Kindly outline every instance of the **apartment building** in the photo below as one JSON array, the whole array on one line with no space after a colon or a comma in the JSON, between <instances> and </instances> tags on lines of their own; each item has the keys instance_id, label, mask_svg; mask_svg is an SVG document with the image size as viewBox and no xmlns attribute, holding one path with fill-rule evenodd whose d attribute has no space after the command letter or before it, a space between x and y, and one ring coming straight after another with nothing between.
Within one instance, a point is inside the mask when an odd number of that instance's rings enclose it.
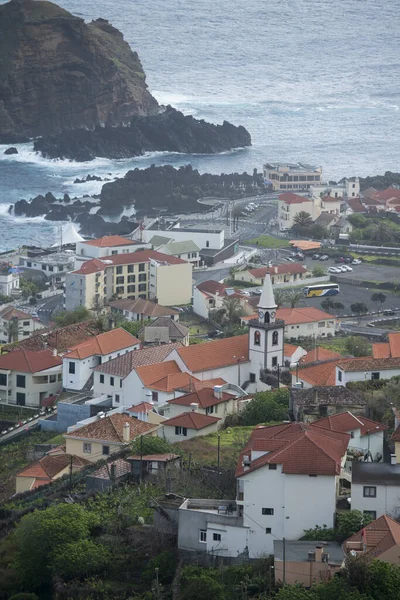
<instances>
[{"instance_id":1,"label":"apartment building","mask_svg":"<svg viewBox=\"0 0 400 600\"><path fill-rule=\"evenodd\" d=\"M327 196L335 198L351 198L358 197L360 193L360 185L358 176L350 179L345 179L340 183L333 182L316 184L310 187L310 193L311 197L316 198Z\"/></svg>"},{"instance_id":2,"label":"apartment building","mask_svg":"<svg viewBox=\"0 0 400 600\"><path fill-rule=\"evenodd\" d=\"M305 212L309 214L314 221L321 213L320 205L307 196L303 196L290 192L286 192L278 196L278 222L280 231L290 229L294 224L296 215L301 212Z\"/></svg>"},{"instance_id":3,"label":"apartment building","mask_svg":"<svg viewBox=\"0 0 400 600\"><path fill-rule=\"evenodd\" d=\"M117 254L127 254L148 247L148 244L132 240L119 235L111 235L91 240L77 242L76 247L75 268L79 268L82 264L84 262L93 258L104 258L108 256L113 256Z\"/></svg>"},{"instance_id":4,"label":"apartment building","mask_svg":"<svg viewBox=\"0 0 400 600\"><path fill-rule=\"evenodd\" d=\"M80 305L90 309L101 307L115 299L151 299L167 306L191 303L192 291L192 265L184 260L149 250L144 250L131 253L123 253L107 256L107 258L95 258L83 263L81 267L67 275L65 290L65 310L72 310Z\"/></svg>"},{"instance_id":5,"label":"apartment building","mask_svg":"<svg viewBox=\"0 0 400 600\"><path fill-rule=\"evenodd\" d=\"M46 275L48 281L53 285L60 284L65 281L66 274L74 268L74 253L71 249L66 251L56 252L45 252L31 256L21 256L19 261L20 265L27 269L38 270L42 272Z\"/></svg>"},{"instance_id":6,"label":"apartment building","mask_svg":"<svg viewBox=\"0 0 400 600\"><path fill-rule=\"evenodd\" d=\"M306 191L312 186L320 184L322 179L322 167L317 167L305 164L297 163L281 163L267 163L263 165L264 180L272 185L274 191L289 190Z\"/></svg>"}]
</instances>

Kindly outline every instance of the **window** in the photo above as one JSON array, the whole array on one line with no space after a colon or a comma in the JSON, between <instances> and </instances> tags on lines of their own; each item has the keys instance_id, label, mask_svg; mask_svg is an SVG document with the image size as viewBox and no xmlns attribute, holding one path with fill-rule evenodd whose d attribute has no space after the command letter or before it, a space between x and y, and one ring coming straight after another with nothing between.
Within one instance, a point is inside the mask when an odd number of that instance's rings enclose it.
<instances>
[{"instance_id":1,"label":"window","mask_svg":"<svg viewBox=\"0 0 400 600\"><path fill-rule=\"evenodd\" d=\"M116 278L116 282L117 286L119 284L124 284L124 276L119 276L117 277Z\"/></svg>"},{"instance_id":2,"label":"window","mask_svg":"<svg viewBox=\"0 0 400 600\"><path fill-rule=\"evenodd\" d=\"M277 465L275 464L270 463L268 467L269 467L269 470L275 470L277 469Z\"/></svg>"},{"instance_id":3,"label":"window","mask_svg":"<svg viewBox=\"0 0 400 600\"><path fill-rule=\"evenodd\" d=\"M372 520L375 520L377 516L377 515L376 511L368 510L364 510L363 513L363 515L368 516L372 518Z\"/></svg>"},{"instance_id":4,"label":"window","mask_svg":"<svg viewBox=\"0 0 400 600\"><path fill-rule=\"evenodd\" d=\"M206 248L209 248L210 246L210 245L209 241L206 241Z\"/></svg>"},{"instance_id":5,"label":"window","mask_svg":"<svg viewBox=\"0 0 400 600\"><path fill-rule=\"evenodd\" d=\"M145 265L144 263L140 263L139 266L139 272L144 272L145 270Z\"/></svg>"},{"instance_id":6,"label":"window","mask_svg":"<svg viewBox=\"0 0 400 600\"><path fill-rule=\"evenodd\" d=\"M69 374L75 374L75 362L69 362Z\"/></svg>"},{"instance_id":7,"label":"window","mask_svg":"<svg viewBox=\"0 0 400 600\"><path fill-rule=\"evenodd\" d=\"M206 543L207 539L207 531L205 530L200 530L199 533L199 542L204 543Z\"/></svg>"},{"instance_id":8,"label":"window","mask_svg":"<svg viewBox=\"0 0 400 600\"><path fill-rule=\"evenodd\" d=\"M56 375L50 375L49 378L49 383L55 383L56 381Z\"/></svg>"},{"instance_id":9,"label":"window","mask_svg":"<svg viewBox=\"0 0 400 600\"><path fill-rule=\"evenodd\" d=\"M341 382L342 382L342 371L338 370L338 381Z\"/></svg>"},{"instance_id":10,"label":"window","mask_svg":"<svg viewBox=\"0 0 400 600\"><path fill-rule=\"evenodd\" d=\"M119 403L120 401L120 396L119 394L115 394L115 403Z\"/></svg>"},{"instance_id":11,"label":"window","mask_svg":"<svg viewBox=\"0 0 400 600\"><path fill-rule=\"evenodd\" d=\"M123 386L123 381L124 380L120 379L120 388L124 387Z\"/></svg>"},{"instance_id":12,"label":"window","mask_svg":"<svg viewBox=\"0 0 400 600\"><path fill-rule=\"evenodd\" d=\"M114 377L110 377L110 386L114 386Z\"/></svg>"},{"instance_id":13,"label":"window","mask_svg":"<svg viewBox=\"0 0 400 600\"><path fill-rule=\"evenodd\" d=\"M250 373L249 375L249 379L250 383L255 383L256 381L256 374L254 373Z\"/></svg>"},{"instance_id":14,"label":"window","mask_svg":"<svg viewBox=\"0 0 400 600\"><path fill-rule=\"evenodd\" d=\"M24 406L25 404L26 396L25 398L25 393L21 393L17 392L16 395L16 404Z\"/></svg>"},{"instance_id":15,"label":"window","mask_svg":"<svg viewBox=\"0 0 400 600\"><path fill-rule=\"evenodd\" d=\"M146 284L139 284L138 289L139 293L140 292L146 291Z\"/></svg>"},{"instance_id":16,"label":"window","mask_svg":"<svg viewBox=\"0 0 400 600\"><path fill-rule=\"evenodd\" d=\"M0 386L7 386L7 374L0 373Z\"/></svg>"},{"instance_id":17,"label":"window","mask_svg":"<svg viewBox=\"0 0 400 600\"><path fill-rule=\"evenodd\" d=\"M271 528L269 528L269 527L265 529L266 534L271 534L272 531Z\"/></svg>"},{"instance_id":18,"label":"window","mask_svg":"<svg viewBox=\"0 0 400 600\"><path fill-rule=\"evenodd\" d=\"M119 252L117 250L113 250L112 252L111 250L111 255L115 255Z\"/></svg>"},{"instance_id":19,"label":"window","mask_svg":"<svg viewBox=\"0 0 400 600\"><path fill-rule=\"evenodd\" d=\"M260 346L261 340L261 336L260 331L256 330L254 334L254 345Z\"/></svg>"},{"instance_id":20,"label":"window","mask_svg":"<svg viewBox=\"0 0 400 600\"><path fill-rule=\"evenodd\" d=\"M214 407L212 406L208 406L210 407L206 407L206 412L207 416L208 414L212 414L214 411Z\"/></svg>"},{"instance_id":21,"label":"window","mask_svg":"<svg viewBox=\"0 0 400 600\"><path fill-rule=\"evenodd\" d=\"M135 293L135 285L128 285L127 288L127 293Z\"/></svg>"},{"instance_id":22,"label":"window","mask_svg":"<svg viewBox=\"0 0 400 600\"><path fill-rule=\"evenodd\" d=\"M272 357L272 363L271 363L273 367L279 366L278 365L278 359L275 355L275 357Z\"/></svg>"},{"instance_id":23,"label":"window","mask_svg":"<svg viewBox=\"0 0 400 600\"><path fill-rule=\"evenodd\" d=\"M158 392L153 391L152 394L152 401L154 402L158 402Z\"/></svg>"},{"instance_id":24,"label":"window","mask_svg":"<svg viewBox=\"0 0 400 600\"><path fill-rule=\"evenodd\" d=\"M17 375L16 378L16 386L19 388L25 388L26 384L26 379L25 375Z\"/></svg>"},{"instance_id":25,"label":"window","mask_svg":"<svg viewBox=\"0 0 400 600\"><path fill-rule=\"evenodd\" d=\"M146 280L146 275L144 272L143 274L139 274L139 282L147 281Z\"/></svg>"},{"instance_id":26,"label":"window","mask_svg":"<svg viewBox=\"0 0 400 600\"><path fill-rule=\"evenodd\" d=\"M180 436L187 436L187 429L188 428L177 426L175 428L175 435Z\"/></svg>"},{"instance_id":27,"label":"window","mask_svg":"<svg viewBox=\"0 0 400 600\"><path fill-rule=\"evenodd\" d=\"M309 477L316 477L319 475L315 474L309 474Z\"/></svg>"},{"instance_id":28,"label":"window","mask_svg":"<svg viewBox=\"0 0 400 600\"><path fill-rule=\"evenodd\" d=\"M279 336L278 331L274 331L272 335L272 345L276 345L278 344Z\"/></svg>"},{"instance_id":29,"label":"window","mask_svg":"<svg viewBox=\"0 0 400 600\"><path fill-rule=\"evenodd\" d=\"M100 383L103 384L104 384L105 379L104 374L100 374Z\"/></svg>"},{"instance_id":30,"label":"window","mask_svg":"<svg viewBox=\"0 0 400 600\"><path fill-rule=\"evenodd\" d=\"M380 372L372 372L371 375L371 380L379 380L380 378Z\"/></svg>"},{"instance_id":31,"label":"window","mask_svg":"<svg viewBox=\"0 0 400 600\"><path fill-rule=\"evenodd\" d=\"M83 453L91 454L91 443L83 443Z\"/></svg>"},{"instance_id":32,"label":"window","mask_svg":"<svg viewBox=\"0 0 400 600\"><path fill-rule=\"evenodd\" d=\"M29 326L30 322L31 321L23 321L23 326L26 327L24 326Z\"/></svg>"},{"instance_id":33,"label":"window","mask_svg":"<svg viewBox=\"0 0 400 600\"><path fill-rule=\"evenodd\" d=\"M274 513L274 509L272 508L262 508L262 515L273 515Z\"/></svg>"},{"instance_id":34,"label":"window","mask_svg":"<svg viewBox=\"0 0 400 600\"><path fill-rule=\"evenodd\" d=\"M124 292L124 287L122 286L118 286L120 287L116 287L116 294L123 294Z\"/></svg>"},{"instance_id":35,"label":"window","mask_svg":"<svg viewBox=\"0 0 400 600\"><path fill-rule=\"evenodd\" d=\"M133 273L134 271L134 266L135 265L131 264L127 266L127 272L129 273Z\"/></svg>"},{"instance_id":36,"label":"window","mask_svg":"<svg viewBox=\"0 0 400 600\"><path fill-rule=\"evenodd\" d=\"M104 445L103 447L102 445L102 454L106 456L108 456L110 453L110 447L108 445Z\"/></svg>"},{"instance_id":37,"label":"window","mask_svg":"<svg viewBox=\"0 0 400 600\"><path fill-rule=\"evenodd\" d=\"M365 497L376 498L376 486L364 486L363 489L363 496Z\"/></svg>"},{"instance_id":38,"label":"window","mask_svg":"<svg viewBox=\"0 0 400 600\"><path fill-rule=\"evenodd\" d=\"M219 533L213 533L213 541L217 541L220 542L221 540L221 534Z\"/></svg>"},{"instance_id":39,"label":"window","mask_svg":"<svg viewBox=\"0 0 400 600\"><path fill-rule=\"evenodd\" d=\"M32 266L32 262L28 261L27 262L27 267L31 267Z\"/></svg>"},{"instance_id":40,"label":"window","mask_svg":"<svg viewBox=\"0 0 400 600\"><path fill-rule=\"evenodd\" d=\"M128 283L135 283L135 275L128 275L127 280Z\"/></svg>"},{"instance_id":41,"label":"window","mask_svg":"<svg viewBox=\"0 0 400 600\"><path fill-rule=\"evenodd\" d=\"M122 266L118 266L116 269L116 273L117 275L121 275L123 272L123 268Z\"/></svg>"}]
</instances>

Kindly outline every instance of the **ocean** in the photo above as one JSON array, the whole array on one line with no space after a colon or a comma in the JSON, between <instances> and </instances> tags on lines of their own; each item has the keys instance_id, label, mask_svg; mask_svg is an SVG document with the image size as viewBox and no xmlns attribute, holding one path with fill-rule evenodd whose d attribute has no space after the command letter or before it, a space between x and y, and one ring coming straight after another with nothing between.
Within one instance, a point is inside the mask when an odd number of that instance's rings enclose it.
<instances>
[{"instance_id":1,"label":"ocean","mask_svg":"<svg viewBox=\"0 0 400 600\"><path fill-rule=\"evenodd\" d=\"M64 8L86 20L103 17L123 32L125 38L141 57L150 90L161 103L169 103L185 113L217 123L227 120L245 126L252 134L253 146L218 155L206 156L157 153L134 159L115 161L100 159L84 164L46 160L33 153L31 144L18 145L19 155L4 156L5 146L0 146L0 251L24 243L48 244L56 239L58 225L42 219L17 219L8 215L8 206L17 200L52 191L56 196L66 192L73 196L98 193L102 184L97 182L74 185L73 180L89 173L107 177L121 176L130 168L161 164L191 164L202 172L217 173L261 169L266 160L305 162L322 166L325 178L337 180L345 176L383 174L386 170L399 171L400 142L399 127L400 88L399 63L400 32L398 0L269 0L263 3L258 0L198 0L190 3L186 0L59 0Z\"/></svg>"}]
</instances>

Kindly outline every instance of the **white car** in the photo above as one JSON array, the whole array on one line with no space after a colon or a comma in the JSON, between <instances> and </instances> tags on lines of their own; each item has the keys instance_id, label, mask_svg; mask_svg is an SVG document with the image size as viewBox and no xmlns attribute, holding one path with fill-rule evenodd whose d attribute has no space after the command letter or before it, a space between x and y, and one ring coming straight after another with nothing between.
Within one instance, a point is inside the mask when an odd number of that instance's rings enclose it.
<instances>
[{"instance_id":1,"label":"white car","mask_svg":"<svg viewBox=\"0 0 400 600\"><path fill-rule=\"evenodd\" d=\"M331 266L331 267L328 268L328 273L340 273L341 271L342 270L336 267Z\"/></svg>"},{"instance_id":2,"label":"white car","mask_svg":"<svg viewBox=\"0 0 400 600\"><path fill-rule=\"evenodd\" d=\"M352 272L353 270L353 268L348 265L343 265L342 268L343 271Z\"/></svg>"},{"instance_id":3,"label":"white car","mask_svg":"<svg viewBox=\"0 0 400 600\"><path fill-rule=\"evenodd\" d=\"M338 268L340 272L347 272L347 265L341 265L336 268Z\"/></svg>"},{"instance_id":4,"label":"white car","mask_svg":"<svg viewBox=\"0 0 400 600\"><path fill-rule=\"evenodd\" d=\"M358 265L362 263L362 261L358 259L354 259L351 264L356 265Z\"/></svg>"}]
</instances>

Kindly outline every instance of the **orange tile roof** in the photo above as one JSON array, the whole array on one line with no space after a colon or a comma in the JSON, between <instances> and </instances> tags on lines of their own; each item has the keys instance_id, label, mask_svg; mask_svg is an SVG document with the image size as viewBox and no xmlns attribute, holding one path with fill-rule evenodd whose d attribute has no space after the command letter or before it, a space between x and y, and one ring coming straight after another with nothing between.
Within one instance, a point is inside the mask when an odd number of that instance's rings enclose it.
<instances>
[{"instance_id":1,"label":"orange tile roof","mask_svg":"<svg viewBox=\"0 0 400 600\"><path fill-rule=\"evenodd\" d=\"M367 356L367 357L348 358L338 361L337 366L341 369L346 372L368 371L379 370L400 369L400 357L396 358L376 358Z\"/></svg>"},{"instance_id":2,"label":"orange tile roof","mask_svg":"<svg viewBox=\"0 0 400 600\"><path fill-rule=\"evenodd\" d=\"M304 307L300 308L278 308L276 318L285 321L285 325L292 325L304 323L312 323L324 320L336 320L335 316L314 307Z\"/></svg>"},{"instance_id":3,"label":"orange tile roof","mask_svg":"<svg viewBox=\"0 0 400 600\"><path fill-rule=\"evenodd\" d=\"M177 350L180 357L192 373L216 369L232 365L249 361L248 338L248 334L227 338L190 346L182 347Z\"/></svg>"},{"instance_id":4,"label":"orange tile roof","mask_svg":"<svg viewBox=\"0 0 400 600\"><path fill-rule=\"evenodd\" d=\"M158 380L151 384L151 389L159 390L160 391L171 392L175 390L182 389L183 387L192 385L193 388L195 383L202 383L196 378L187 372L176 373L170 374L165 377Z\"/></svg>"},{"instance_id":5,"label":"orange tile roof","mask_svg":"<svg viewBox=\"0 0 400 600\"><path fill-rule=\"evenodd\" d=\"M325 202L339 202L343 201L343 198L341 197L333 197L329 195L325 196L323 196L322 199Z\"/></svg>"},{"instance_id":6,"label":"orange tile roof","mask_svg":"<svg viewBox=\"0 0 400 600\"><path fill-rule=\"evenodd\" d=\"M9 321L12 319L25 320L31 320L33 316L20 310L11 305L9 305L0 310L0 318L4 320Z\"/></svg>"},{"instance_id":7,"label":"orange tile roof","mask_svg":"<svg viewBox=\"0 0 400 600\"><path fill-rule=\"evenodd\" d=\"M153 383L158 382L166 376L179 373L181 375L181 370L178 365L173 359L169 361L155 363L144 366L140 366L136 368L136 371L143 383L145 387L150 387Z\"/></svg>"},{"instance_id":8,"label":"orange tile roof","mask_svg":"<svg viewBox=\"0 0 400 600\"><path fill-rule=\"evenodd\" d=\"M72 273L77 274L87 275L103 271L107 265L99 259L95 258L84 262L78 270L72 271Z\"/></svg>"},{"instance_id":9,"label":"orange tile roof","mask_svg":"<svg viewBox=\"0 0 400 600\"><path fill-rule=\"evenodd\" d=\"M36 373L53 367L62 365L62 359L58 356L54 356L52 350L30 351L21 348L12 352L0 356L0 369L23 372L24 373Z\"/></svg>"},{"instance_id":10,"label":"orange tile roof","mask_svg":"<svg viewBox=\"0 0 400 600\"><path fill-rule=\"evenodd\" d=\"M140 345L140 340L139 340L123 328L118 328L95 336L75 345L70 347L64 357L70 359L84 359L88 357L98 355L102 356L110 354L119 350L123 350L131 346Z\"/></svg>"},{"instance_id":11,"label":"orange tile roof","mask_svg":"<svg viewBox=\"0 0 400 600\"><path fill-rule=\"evenodd\" d=\"M111 255L99 259L95 258L84 262L80 269L71 272L75 274L83 274L85 275L104 270L107 266L143 263L147 263L151 260L169 265L184 264L188 262L174 256L168 255L152 250L143 250L141 251Z\"/></svg>"},{"instance_id":12,"label":"orange tile roof","mask_svg":"<svg viewBox=\"0 0 400 600\"><path fill-rule=\"evenodd\" d=\"M388 429L388 426L384 425L361 416L358 417L354 415L349 411L336 414L318 420L313 422L313 425L323 428L344 433L348 433L355 430L360 429L362 436L379 431L384 431Z\"/></svg>"},{"instance_id":13,"label":"orange tile roof","mask_svg":"<svg viewBox=\"0 0 400 600\"><path fill-rule=\"evenodd\" d=\"M92 240L84 241L85 245L93 246L98 247L113 247L131 245L135 245L138 243L131 240L123 237L119 235L111 235L105 236Z\"/></svg>"},{"instance_id":14,"label":"orange tile roof","mask_svg":"<svg viewBox=\"0 0 400 600\"><path fill-rule=\"evenodd\" d=\"M150 300L146 300L138 297L136 300L127 299L123 299L112 302L109 303L110 307L120 310L145 315L143 316L152 317L178 315L179 312L169 307L165 307Z\"/></svg>"},{"instance_id":15,"label":"orange tile roof","mask_svg":"<svg viewBox=\"0 0 400 600\"><path fill-rule=\"evenodd\" d=\"M388 333L388 337L390 349L390 356L394 358L396 358L400 357L400 332L396 332L392 333Z\"/></svg>"},{"instance_id":16,"label":"orange tile roof","mask_svg":"<svg viewBox=\"0 0 400 600\"><path fill-rule=\"evenodd\" d=\"M298 369L298 379L314 386L336 386L336 361L327 362L318 364L311 366ZM296 376L297 371L291 371L292 375Z\"/></svg>"},{"instance_id":17,"label":"orange tile roof","mask_svg":"<svg viewBox=\"0 0 400 600\"><path fill-rule=\"evenodd\" d=\"M299 248L299 249L304 251L311 250L316 250L321 248L321 242L315 242L304 240L291 240L289 243L294 247Z\"/></svg>"},{"instance_id":18,"label":"orange tile roof","mask_svg":"<svg viewBox=\"0 0 400 600\"><path fill-rule=\"evenodd\" d=\"M95 421L68 433L63 434L65 438L79 439L98 440L108 442L115 444L121 444L125 443L123 439L123 429L126 422L130 427L130 441L134 440L137 436L144 435L152 431L156 430L158 426L133 418L121 413L115 413L115 414L100 418Z\"/></svg>"},{"instance_id":19,"label":"orange tile roof","mask_svg":"<svg viewBox=\"0 0 400 600\"><path fill-rule=\"evenodd\" d=\"M307 269L303 265L299 263L287 263L279 265L270 267L261 267L254 269L248 270L255 278L263 278L266 274L270 274L271 276L279 274L297 274L306 273Z\"/></svg>"},{"instance_id":20,"label":"orange tile roof","mask_svg":"<svg viewBox=\"0 0 400 600\"><path fill-rule=\"evenodd\" d=\"M307 202L311 202L310 198L308 197L304 197L290 192L286 192L279 195L278 196L278 200L285 203L286 204L299 204Z\"/></svg>"},{"instance_id":21,"label":"orange tile roof","mask_svg":"<svg viewBox=\"0 0 400 600\"><path fill-rule=\"evenodd\" d=\"M30 477L52 480L62 471L66 468L70 466L72 457L72 466L75 468L80 468L90 463L86 459L64 453L56 454L46 455L38 461L30 465L17 474L17 477Z\"/></svg>"},{"instance_id":22,"label":"orange tile roof","mask_svg":"<svg viewBox=\"0 0 400 600\"><path fill-rule=\"evenodd\" d=\"M318 347L308 352L299 360L300 364L304 364L316 362L323 362L341 358L341 354L322 347Z\"/></svg>"},{"instance_id":23,"label":"orange tile roof","mask_svg":"<svg viewBox=\"0 0 400 600\"><path fill-rule=\"evenodd\" d=\"M125 378L132 370L145 365L150 365L164 361L174 350L182 347L181 342L179 342L158 346L150 347L139 350L126 353L121 356L106 362L93 369L100 372Z\"/></svg>"},{"instance_id":24,"label":"orange tile roof","mask_svg":"<svg viewBox=\"0 0 400 600\"><path fill-rule=\"evenodd\" d=\"M372 557L377 558L391 548L395 546L400 546L400 524L387 515L383 515L375 520L355 534L347 539L343 544L343 548L348 552L353 548L348 544L358 542L366 546L366 553Z\"/></svg>"},{"instance_id":25,"label":"orange tile roof","mask_svg":"<svg viewBox=\"0 0 400 600\"><path fill-rule=\"evenodd\" d=\"M372 346L372 353L374 358L388 358L391 356L389 343L383 342L385 343L373 343Z\"/></svg>"},{"instance_id":26,"label":"orange tile roof","mask_svg":"<svg viewBox=\"0 0 400 600\"><path fill-rule=\"evenodd\" d=\"M137 413L147 413L152 411L155 405L147 402L141 402L140 404L134 405L127 409L128 412Z\"/></svg>"},{"instance_id":27,"label":"orange tile roof","mask_svg":"<svg viewBox=\"0 0 400 600\"><path fill-rule=\"evenodd\" d=\"M221 394L221 398L217 398L214 394L214 390L211 388L204 388L204 389L186 394L177 398L169 400L168 403L171 404L181 405L190 407L191 404L196 403L202 408L204 409L226 401L234 399L236 397L234 395L224 392Z\"/></svg>"},{"instance_id":28,"label":"orange tile roof","mask_svg":"<svg viewBox=\"0 0 400 600\"><path fill-rule=\"evenodd\" d=\"M220 418L210 416L190 411L177 416L162 422L162 426L169 426L174 427L178 426L183 427L188 429L192 429L199 430L214 424L221 420Z\"/></svg>"},{"instance_id":29,"label":"orange tile roof","mask_svg":"<svg viewBox=\"0 0 400 600\"><path fill-rule=\"evenodd\" d=\"M393 198L400 199L400 190L392 187L386 188L388 189L377 191L375 194L375 198L376 198L383 201L387 201Z\"/></svg>"},{"instance_id":30,"label":"orange tile roof","mask_svg":"<svg viewBox=\"0 0 400 600\"><path fill-rule=\"evenodd\" d=\"M284 343L284 356L286 357L290 357L297 351L300 346Z\"/></svg>"},{"instance_id":31,"label":"orange tile roof","mask_svg":"<svg viewBox=\"0 0 400 600\"><path fill-rule=\"evenodd\" d=\"M205 388L212 388L216 385L223 385L227 383L223 378L217 378L206 380L199 380L192 376L192 377L188 385L180 387L178 389L185 392L198 391Z\"/></svg>"},{"instance_id":32,"label":"orange tile roof","mask_svg":"<svg viewBox=\"0 0 400 600\"><path fill-rule=\"evenodd\" d=\"M302 423L292 423L273 426L260 426L253 430L246 447L240 455L235 475L239 477L268 464L282 464L282 473L293 474L339 475L341 471L341 461L346 452L351 435L326 430ZM243 460L245 456L251 456L251 451L256 449L269 451L268 453L251 461L249 468L244 469Z\"/></svg>"}]
</instances>

